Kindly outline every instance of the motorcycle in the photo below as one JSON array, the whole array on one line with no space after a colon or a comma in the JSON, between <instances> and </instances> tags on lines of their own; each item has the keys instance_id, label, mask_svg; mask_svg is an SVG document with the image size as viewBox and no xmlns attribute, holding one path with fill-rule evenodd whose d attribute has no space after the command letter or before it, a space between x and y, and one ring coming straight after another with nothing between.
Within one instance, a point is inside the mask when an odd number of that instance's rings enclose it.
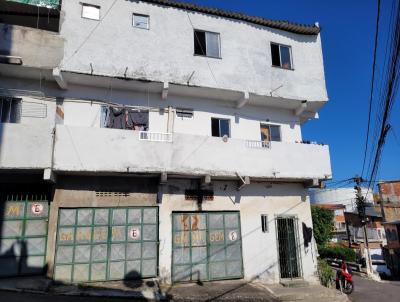
<instances>
[{"instance_id":1,"label":"motorcycle","mask_svg":"<svg viewBox=\"0 0 400 302\"><path fill-rule=\"evenodd\" d=\"M352 272L344 260L343 259L340 269L337 271L336 276L336 288L341 290L343 292L348 295L352 293L354 289L354 284L352 278Z\"/></svg>"}]
</instances>

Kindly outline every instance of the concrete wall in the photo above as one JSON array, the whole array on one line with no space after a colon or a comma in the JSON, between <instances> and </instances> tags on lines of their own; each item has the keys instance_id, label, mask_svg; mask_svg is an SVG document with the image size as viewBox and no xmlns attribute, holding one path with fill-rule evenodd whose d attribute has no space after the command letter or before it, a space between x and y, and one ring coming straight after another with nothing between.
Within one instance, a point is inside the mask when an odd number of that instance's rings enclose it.
<instances>
[{"instance_id":1,"label":"concrete wall","mask_svg":"<svg viewBox=\"0 0 400 302\"><path fill-rule=\"evenodd\" d=\"M275 217L288 215L298 218L299 230L299 240L298 245L304 279L311 282L316 282L316 252L314 247L305 248L301 227L303 222L310 228L312 224L309 203L306 190L299 184L275 184L257 183L247 186L238 193L235 182L217 181L211 185L214 192L214 200L203 202L201 211L240 211L242 238L242 251L244 270L244 278L248 281L258 279L270 283L278 283L280 278L279 272L278 251L275 224ZM159 276L163 282L171 283L172 231L172 211L199 211L197 202L185 200L184 191L197 185L197 181L171 179L165 187L161 205L156 203L154 179L116 178L111 179L66 177L61 178L57 188L51 210L47 260L49 267L49 273L51 277L54 258L54 249L58 207L100 207L123 206L159 206ZM94 194L94 190L110 189L110 183L115 191L129 187L130 195L122 200L98 197ZM268 233L262 233L260 214L268 214Z\"/></svg>"},{"instance_id":2,"label":"concrete wall","mask_svg":"<svg viewBox=\"0 0 400 302\"><path fill-rule=\"evenodd\" d=\"M2 24L0 22L0 54L5 55L21 57L23 66L28 67L34 67L46 69L51 69L59 65L64 54L64 39L57 34L48 31L14 25Z\"/></svg>"},{"instance_id":3,"label":"concrete wall","mask_svg":"<svg viewBox=\"0 0 400 302\"><path fill-rule=\"evenodd\" d=\"M165 101L161 101L159 95L151 94L149 97L149 104L140 93L130 93L129 99L115 95L112 102L132 106L137 106L145 108L150 108L149 119L149 131L156 132L168 132L167 128L168 118L168 107L172 107L172 109L183 108L193 109L193 118L185 118L177 117L175 111L171 113L173 122L171 132L207 136L211 136L211 117L221 118L230 120L231 138L254 140L261 141L260 128L260 123L279 125L281 128L281 133L282 141L287 142L301 141L302 138L299 118L295 116L291 110L263 107L249 106L240 110L227 103L197 98L186 98L174 96ZM88 127L100 127L101 106L108 104L94 101L76 100L65 98L64 103L64 125Z\"/></svg>"},{"instance_id":4,"label":"concrete wall","mask_svg":"<svg viewBox=\"0 0 400 302\"><path fill-rule=\"evenodd\" d=\"M277 184L270 185L262 184L254 184L244 188L241 192L236 191L236 184L232 182L214 182L214 200L202 203L202 211L222 211L227 210L240 211L243 250L244 279L249 280L258 279L273 283L279 282L279 271L278 254L275 223L275 217L279 215L295 215L299 220L300 239L299 246L301 254L304 279L314 283L316 279L314 274L316 265L315 252L304 248L301 227L302 221L311 228L312 224L309 202L301 185ZM168 230L160 233L160 277L166 281L170 281L171 256L172 252L171 216L173 211L198 211L196 202L186 201L184 195L184 188L189 186L188 181L175 181L168 185L172 187L170 193L164 194L163 201L160 207L160 230ZM261 229L261 214L268 214L270 232L264 234Z\"/></svg>"},{"instance_id":5,"label":"concrete wall","mask_svg":"<svg viewBox=\"0 0 400 302\"><path fill-rule=\"evenodd\" d=\"M113 76L124 76L159 81L177 83L186 85L192 73L190 85L220 88L238 91L247 91L267 96L274 90L273 95L277 97L315 101L327 101L320 35L300 35L234 20L136 1L119 1L115 4L105 0L86 0L85 3L101 5L100 21L81 18L81 1L64 1L62 7L61 36L67 40L61 69L75 72ZM222 59L216 59L194 56L194 43L193 28L220 33ZM272 67L270 41L292 46L293 70L288 70ZM150 16L150 30L145 30L132 27L132 13L146 14Z\"/></svg>"},{"instance_id":6,"label":"concrete wall","mask_svg":"<svg viewBox=\"0 0 400 302\"><path fill-rule=\"evenodd\" d=\"M355 190L352 188L329 188L325 189L311 189L309 193L310 193L310 200L312 204L341 204L346 206L346 211L352 211L356 208L355 199ZM373 193L370 189L369 191L366 188L362 188L362 192L366 197L366 202L373 204ZM367 195L367 190L369 195Z\"/></svg>"},{"instance_id":7,"label":"concrete wall","mask_svg":"<svg viewBox=\"0 0 400 302\"><path fill-rule=\"evenodd\" d=\"M237 177L236 172L243 176L301 180L314 178L323 179L331 175L328 146L280 142L271 142L271 148L249 148L245 140L233 139L223 142L221 138L174 133L172 143L143 141L139 140L139 133L135 131L64 126L58 125L56 129L56 139L54 155L54 171L95 172L136 172L155 173L166 172L175 174L194 175L204 175Z\"/></svg>"},{"instance_id":8,"label":"concrete wall","mask_svg":"<svg viewBox=\"0 0 400 302\"><path fill-rule=\"evenodd\" d=\"M0 124L0 169L26 169L39 170L51 167L52 143L52 128L44 125L7 124Z\"/></svg>"}]
</instances>

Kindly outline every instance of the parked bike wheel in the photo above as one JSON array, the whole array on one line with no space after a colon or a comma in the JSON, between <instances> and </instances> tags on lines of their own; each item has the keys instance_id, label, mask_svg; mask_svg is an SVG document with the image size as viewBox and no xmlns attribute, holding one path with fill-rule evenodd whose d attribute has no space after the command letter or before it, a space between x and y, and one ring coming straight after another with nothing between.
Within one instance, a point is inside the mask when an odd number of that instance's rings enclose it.
<instances>
[{"instance_id":1,"label":"parked bike wheel","mask_svg":"<svg viewBox=\"0 0 400 302\"><path fill-rule=\"evenodd\" d=\"M345 284L342 284L343 292L348 295L352 293L354 289L354 285L352 281L346 281Z\"/></svg>"}]
</instances>

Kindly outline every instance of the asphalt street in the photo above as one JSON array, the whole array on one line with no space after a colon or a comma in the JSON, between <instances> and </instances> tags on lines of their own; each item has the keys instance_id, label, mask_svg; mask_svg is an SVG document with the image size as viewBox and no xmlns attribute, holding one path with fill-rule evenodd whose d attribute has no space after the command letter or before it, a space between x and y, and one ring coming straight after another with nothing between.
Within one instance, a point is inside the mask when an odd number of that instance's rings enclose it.
<instances>
[{"instance_id":1,"label":"asphalt street","mask_svg":"<svg viewBox=\"0 0 400 302\"><path fill-rule=\"evenodd\" d=\"M354 291L349 297L351 301L358 302L366 302L370 301L377 302L400 302L400 281L389 281L377 282L373 281L357 276L353 276L354 283L355 287Z\"/></svg>"}]
</instances>

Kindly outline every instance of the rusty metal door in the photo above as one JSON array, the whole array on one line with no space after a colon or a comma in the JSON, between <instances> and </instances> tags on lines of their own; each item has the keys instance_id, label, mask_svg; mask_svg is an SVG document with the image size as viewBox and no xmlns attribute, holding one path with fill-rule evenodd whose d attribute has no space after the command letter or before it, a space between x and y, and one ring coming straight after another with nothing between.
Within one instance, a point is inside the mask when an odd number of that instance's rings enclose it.
<instances>
[{"instance_id":1,"label":"rusty metal door","mask_svg":"<svg viewBox=\"0 0 400 302\"><path fill-rule=\"evenodd\" d=\"M135 207L125 208L119 207L117 208L85 208L63 209L59 210L54 279L69 282L78 282L135 279L157 276L158 256L158 207Z\"/></svg>"},{"instance_id":2,"label":"rusty metal door","mask_svg":"<svg viewBox=\"0 0 400 302\"><path fill-rule=\"evenodd\" d=\"M173 213L173 248L172 271L172 278L174 282L185 281L199 281L231 279L243 278L242 250L240 224L240 217L238 212L203 212L201 213Z\"/></svg>"}]
</instances>

